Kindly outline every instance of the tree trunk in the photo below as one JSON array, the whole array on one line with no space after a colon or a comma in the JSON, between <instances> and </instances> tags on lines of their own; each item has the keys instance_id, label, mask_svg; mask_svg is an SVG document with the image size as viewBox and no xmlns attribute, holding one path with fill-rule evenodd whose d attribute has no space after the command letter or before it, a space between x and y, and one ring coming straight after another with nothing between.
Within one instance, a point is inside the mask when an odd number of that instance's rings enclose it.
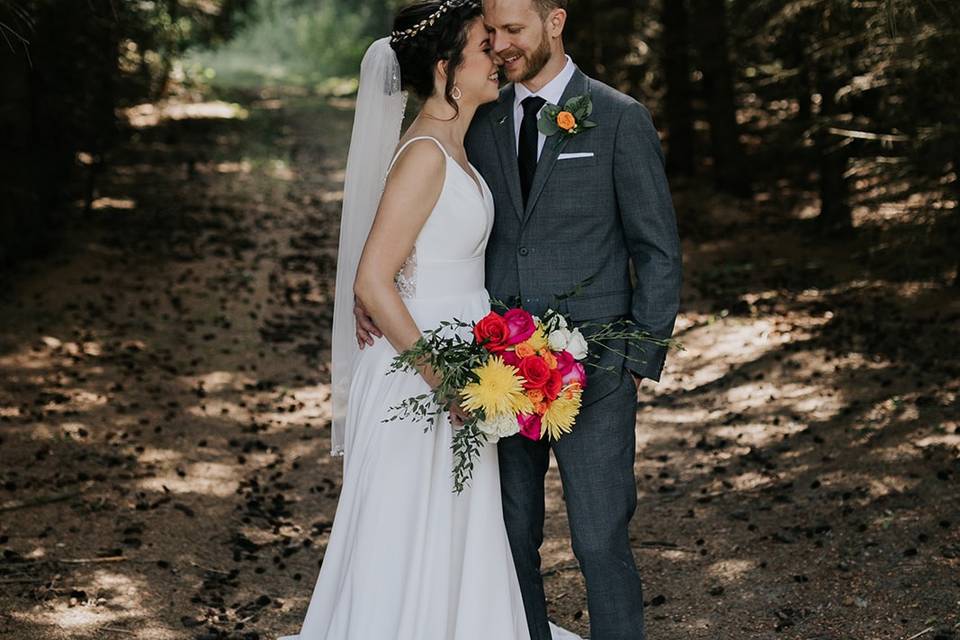
<instances>
[{"instance_id":1,"label":"tree trunk","mask_svg":"<svg viewBox=\"0 0 960 640\"><path fill-rule=\"evenodd\" d=\"M570 4L565 41L572 57L583 72L604 82L622 91L635 93L636 85L633 73L636 65L633 40L637 32L636 26L638 10L634 3L625 3L620 0L573 0Z\"/></svg>"},{"instance_id":2,"label":"tree trunk","mask_svg":"<svg viewBox=\"0 0 960 640\"><path fill-rule=\"evenodd\" d=\"M580 69L589 76L604 80L598 72L599 56L596 34L598 30L598 13L599 9L597 0L575 0L571 4L565 30L565 43L572 57Z\"/></svg>"},{"instance_id":3,"label":"tree trunk","mask_svg":"<svg viewBox=\"0 0 960 640\"><path fill-rule=\"evenodd\" d=\"M690 70L688 26L689 19L685 0L664 0L661 16L663 27L663 61L666 90L665 95L665 114L668 131L667 169L670 173L691 176L695 174L694 135Z\"/></svg>"},{"instance_id":4,"label":"tree trunk","mask_svg":"<svg viewBox=\"0 0 960 640\"><path fill-rule=\"evenodd\" d=\"M954 156L953 163L954 180L953 184L956 198L960 203L960 146L954 140ZM955 240L954 247L960 246L960 206L955 206L953 214L954 218L954 229L953 233ZM960 256L955 261L956 267L956 272L953 283L954 288L960 291Z\"/></svg>"},{"instance_id":5,"label":"tree trunk","mask_svg":"<svg viewBox=\"0 0 960 640\"><path fill-rule=\"evenodd\" d=\"M725 0L692 0L694 33L699 50L699 64L703 74L703 87L707 105L716 186L721 191L741 197L749 196L751 192L743 148L740 142L736 113L736 97L734 87L734 71L728 48L726 21Z\"/></svg>"},{"instance_id":6,"label":"tree trunk","mask_svg":"<svg viewBox=\"0 0 960 640\"><path fill-rule=\"evenodd\" d=\"M838 87L836 83L828 78L831 70L822 68L818 84L818 91L821 97L820 121L816 135L816 145L819 161L819 191L821 202L821 207L818 220L825 229L834 230L849 230L853 228L852 212L848 202L849 196L849 186L845 177L848 160L847 149L841 144L842 140L827 131L839 111L835 96Z\"/></svg>"}]
</instances>

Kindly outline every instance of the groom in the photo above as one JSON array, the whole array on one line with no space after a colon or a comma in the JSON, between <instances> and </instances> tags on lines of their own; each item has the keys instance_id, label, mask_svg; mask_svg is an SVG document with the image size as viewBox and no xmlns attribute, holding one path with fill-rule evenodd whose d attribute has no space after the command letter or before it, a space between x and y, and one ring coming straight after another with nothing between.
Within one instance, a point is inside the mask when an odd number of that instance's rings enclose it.
<instances>
[{"instance_id":1,"label":"groom","mask_svg":"<svg viewBox=\"0 0 960 640\"><path fill-rule=\"evenodd\" d=\"M658 136L647 109L633 99L583 74L565 54L563 39L567 0L484 0L484 16L494 49L511 84L502 90L499 101L480 108L465 141L470 160L483 175L495 196L496 216L486 254L486 286L493 299L520 303L531 313L540 314L548 307L560 308L575 324L629 318L658 338L669 338L679 306L681 259L675 219ZM634 471L637 388L643 378L659 380L666 349L651 346L643 350L620 343L602 354L589 370L582 409L572 432L556 442L532 441L520 435L500 440L498 447L505 521L519 579L532 640L550 640L539 555L544 525L544 481L551 447L560 469L574 552L586 581L592 640L644 640L642 586L630 545L628 526L637 503ZM561 139L538 132L537 115L545 103L563 106L570 98L587 95L592 99L594 127ZM589 281L580 294L557 303L553 296L568 292L584 281ZM636 272L636 284L631 282L629 263Z\"/></svg>"},{"instance_id":2,"label":"groom","mask_svg":"<svg viewBox=\"0 0 960 640\"><path fill-rule=\"evenodd\" d=\"M671 337L679 302L681 260L675 220L659 139L647 109L628 96L584 75L566 55L562 38L568 0L484 0L484 16L494 49L511 84L502 90L499 100L479 109L466 139L469 158L483 175L495 197L496 216L486 252L486 288L494 298L539 314L552 306L578 324L629 318L658 338ZM589 369L582 410L572 431L557 442L533 441L519 435L500 440L498 447L504 514L532 640L550 640L539 553L544 525L544 480L552 447L561 474L574 551L586 581L592 640L644 640L642 587L630 545L628 526L637 504L634 470L637 391L641 379L659 380L666 349L651 346L643 349L613 341ZM594 108L589 120L598 125L566 138L539 133L537 120L544 103L562 105L575 96L589 96ZM358 310L358 338L372 344L368 330L378 333L362 310ZM559 301L553 297L585 284L579 294ZM637 276L631 281L630 263Z\"/></svg>"}]
</instances>

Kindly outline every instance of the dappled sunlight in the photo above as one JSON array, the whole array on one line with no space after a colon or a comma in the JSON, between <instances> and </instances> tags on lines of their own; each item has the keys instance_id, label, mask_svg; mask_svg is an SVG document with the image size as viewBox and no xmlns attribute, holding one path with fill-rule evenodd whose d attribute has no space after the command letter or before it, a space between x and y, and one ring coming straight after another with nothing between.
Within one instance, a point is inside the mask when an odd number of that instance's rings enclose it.
<instances>
[{"instance_id":1,"label":"dappled sunlight","mask_svg":"<svg viewBox=\"0 0 960 640\"><path fill-rule=\"evenodd\" d=\"M659 548L647 548L644 554L654 556L664 561L675 562L697 562L696 553L691 550L681 549Z\"/></svg>"},{"instance_id":2,"label":"dappled sunlight","mask_svg":"<svg viewBox=\"0 0 960 640\"><path fill-rule=\"evenodd\" d=\"M249 112L239 104L220 101L214 101L187 103L169 101L157 103L144 103L127 108L123 113L132 127L140 129L157 126L164 120L218 119L231 120L246 120L249 116Z\"/></svg>"},{"instance_id":3,"label":"dappled sunlight","mask_svg":"<svg viewBox=\"0 0 960 640\"><path fill-rule=\"evenodd\" d=\"M286 100L279 98L274 97L270 98L265 98L258 100L251 101L251 109L259 109L271 111L279 110L284 108L286 104Z\"/></svg>"},{"instance_id":4,"label":"dappled sunlight","mask_svg":"<svg viewBox=\"0 0 960 640\"><path fill-rule=\"evenodd\" d=\"M748 492L756 490L766 486L770 486L774 481L768 474L755 471L749 471L726 479L732 486L732 490ZM798 474L804 469L794 468L791 471Z\"/></svg>"},{"instance_id":5,"label":"dappled sunlight","mask_svg":"<svg viewBox=\"0 0 960 640\"><path fill-rule=\"evenodd\" d=\"M228 161L212 163L213 162L200 163L195 166L196 170L200 173L207 174L251 174L253 167L252 162L246 159L239 161Z\"/></svg>"},{"instance_id":6,"label":"dappled sunlight","mask_svg":"<svg viewBox=\"0 0 960 640\"><path fill-rule=\"evenodd\" d=\"M747 577L750 572L758 569L759 560L754 559L725 559L713 563L706 567L706 572L708 576L726 584L731 584L743 581Z\"/></svg>"},{"instance_id":7,"label":"dappled sunlight","mask_svg":"<svg viewBox=\"0 0 960 640\"><path fill-rule=\"evenodd\" d=\"M182 494L196 494L220 497L226 497L234 494L239 485L241 475L239 466L215 462L206 461L183 464L178 469L173 469L149 478L140 479L136 484L140 489L161 492L170 492ZM172 462L177 459L176 452L157 452L153 455L167 455L164 461Z\"/></svg>"},{"instance_id":8,"label":"dappled sunlight","mask_svg":"<svg viewBox=\"0 0 960 640\"><path fill-rule=\"evenodd\" d=\"M324 434L323 438L313 438L309 440L299 440L289 444L283 449L286 455L294 459L298 459L308 460L310 464L325 466L333 464L339 468L342 464L342 458L330 455L328 438L328 434Z\"/></svg>"},{"instance_id":9,"label":"dappled sunlight","mask_svg":"<svg viewBox=\"0 0 960 640\"><path fill-rule=\"evenodd\" d=\"M29 551L24 554L23 553L24 557L33 560L39 560L44 558L48 555L46 547L38 546Z\"/></svg>"},{"instance_id":10,"label":"dappled sunlight","mask_svg":"<svg viewBox=\"0 0 960 640\"><path fill-rule=\"evenodd\" d=\"M334 191L328 190L319 194L319 198L322 203L338 203L342 202L344 195L344 191Z\"/></svg>"},{"instance_id":11,"label":"dappled sunlight","mask_svg":"<svg viewBox=\"0 0 960 640\"><path fill-rule=\"evenodd\" d=\"M825 488L846 489L861 487L868 489L869 500L874 500L884 496L901 494L918 486L920 482L920 478L914 478L904 475L895 475L887 473L875 475L847 470L838 470L834 471L824 471L818 476Z\"/></svg>"},{"instance_id":12,"label":"dappled sunlight","mask_svg":"<svg viewBox=\"0 0 960 640\"><path fill-rule=\"evenodd\" d=\"M88 633L110 622L122 627L125 622L135 622L142 625L142 616L152 614L144 605L144 594L147 589L143 579L135 579L125 574L103 569L95 569L89 579L79 581L72 585L77 592L85 592L88 599L74 604L65 599L51 601L44 604L44 608L27 611L12 611L7 614L24 622L47 626L71 633ZM130 633L143 638L166 638L170 635L140 635L131 629Z\"/></svg>"},{"instance_id":13,"label":"dappled sunlight","mask_svg":"<svg viewBox=\"0 0 960 640\"><path fill-rule=\"evenodd\" d=\"M145 447L143 451L138 455L138 459L145 464L171 462L177 462L184 458L184 453L178 450L153 447Z\"/></svg>"},{"instance_id":14,"label":"dappled sunlight","mask_svg":"<svg viewBox=\"0 0 960 640\"><path fill-rule=\"evenodd\" d=\"M672 358L676 363L671 367L683 370L683 375L670 380L671 384L668 388L681 386L688 391L714 382L724 377L732 367L754 361L790 342L795 342L811 338L809 331L794 327L790 330L781 331L774 319L760 319L752 320L727 318L722 320L708 321L685 332L682 339L685 350L673 354Z\"/></svg>"},{"instance_id":15,"label":"dappled sunlight","mask_svg":"<svg viewBox=\"0 0 960 640\"><path fill-rule=\"evenodd\" d=\"M245 372L216 371L200 375L182 376L178 380L184 388L202 397L201 401L184 408L186 414L196 417L211 417L243 423L248 422L254 410L259 420L280 428L293 428L306 424L328 421L332 418L329 384L318 383L314 386L278 389L271 392L257 391L259 384L256 378Z\"/></svg>"},{"instance_id":16,"label":"dappled sunlight","mask_svg":"<svg viewBox=\"0 0 960 640\"><path fill-rule=\"evenodd\" d=\"M278 159L270 161L269 165L268 175L278 180L291 181L297 179L297 174L289 165L286 161Z\"/></svg>"},{"instance_id":17,"label":"dappled sunlight","mask_svg":"<svg viewBox=\"0 0 960 640\"><path fill-rule=\"evenodd\" d=\"M235 371L224 371L220 370L193 376L182 376L180 380L182 384L191 389L201 388L208 393L218 393L226 390L235 391L242 391L247 385L256 384L256 379L248 373Z\"/></svg>"},{"instance_id":18,"label":"dappled sunlight","mask_svg":"<svg viewBox=\"0 0 960 640\"><path fill-rule=\"evenodd\" d=\"M550 558L555 565L566 565L577 562L572 550L567 531L562 531L560 536L549 536L545 537L541 550L542 555Z\"/></svg>"},{"instance_id":19,"label":"dappled sunlight","mask_svg":"<svg viewBox=\"0 0 960 640\"><path fill-rule=\"evenodd\" d=\"M120 198L102 197L95 200L91 203L91 209L96 210L102 210L107 209L132 211L137 208L137 202L129 198Z\"/></svg>"},{"instance_id":20,"label":"dappled sunlight","mask_svg":"<svg viewBox=\"0 0 960 640\"><path fill-rule=\"evenodd\" d=\"M956 421L952 427L952 434L949 434L942 428L940 433L918 439L913 444L920 449L940 446L953 448L955 451L960 452L960 430L958 430Z\"/></svg>"}]
</instances>

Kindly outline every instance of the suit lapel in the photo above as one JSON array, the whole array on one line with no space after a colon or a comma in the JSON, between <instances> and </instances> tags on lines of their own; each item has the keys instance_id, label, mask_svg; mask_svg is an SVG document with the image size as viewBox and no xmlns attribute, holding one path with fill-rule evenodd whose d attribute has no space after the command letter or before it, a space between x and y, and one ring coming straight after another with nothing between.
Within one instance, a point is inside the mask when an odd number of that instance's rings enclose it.
<instances>
[{"instance_id":1,"label":"suit lapel","mask_svg":"<svg viewBox=\"0 0 960 640\"><path fill-rule=\"evenodd\" d=\"M522 221L523 217L523 210L522 193L519 172L515 129L514 110L515 91L512 85L502 92L498 105L490 112L490 116L497 148L500 156L500 164L517 217Z\"/></svg>"},{"instance_id":2,"label":"suit lapel","mask_svg":"<svg viewBox=\"0 0 960 640\"><path fill-rule=\"evenodd\" d=\"M538 162L526 208L522 219L524 223L528 220L536 205L551 173L556 165L559 155L568 142L569 138L564 139L558 143L557 138L550 136L546 140ZM561 106L570 99L587 91L588 87L588 77L577 68L564 91L560 102ZM516 159L513 165L518 166ZM517 167L517 176L520 171Z\"/></svg>"}]
</instances>

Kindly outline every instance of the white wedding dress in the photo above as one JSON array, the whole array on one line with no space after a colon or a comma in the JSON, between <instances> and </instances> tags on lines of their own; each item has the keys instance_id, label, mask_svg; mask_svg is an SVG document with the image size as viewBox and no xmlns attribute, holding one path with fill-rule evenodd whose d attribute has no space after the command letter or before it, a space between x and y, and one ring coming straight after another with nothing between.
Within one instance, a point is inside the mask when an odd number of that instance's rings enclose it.
<instances>
[{"instance_id":1,"label":"white wedding dress","mask_svg":"<svg viewBox=\"0 0 960 640\"><path fill-rule=\"evenodd\" d=\"M451 426L446 416L424 434L424 424L412 421L383 422L391 407L410 397L430 392L427 383L416 373L387 373L396 352L385 338L360 352L349 393L342 488L329 542L300 633L278 640L530 640L522 601L503 519L496 446L486 445L476 462L470 485L458 496L452 490ZM442 320L477 321L490 311L489 295L484 287L484 253L494 218L493 196L473 165L477 183L445 150L446 175L439 199L416 241L413 253L398 278L398 289L420 330L435 328ZM554 639L580 638L553 626Z\"/></svg>"}]
</instances>

